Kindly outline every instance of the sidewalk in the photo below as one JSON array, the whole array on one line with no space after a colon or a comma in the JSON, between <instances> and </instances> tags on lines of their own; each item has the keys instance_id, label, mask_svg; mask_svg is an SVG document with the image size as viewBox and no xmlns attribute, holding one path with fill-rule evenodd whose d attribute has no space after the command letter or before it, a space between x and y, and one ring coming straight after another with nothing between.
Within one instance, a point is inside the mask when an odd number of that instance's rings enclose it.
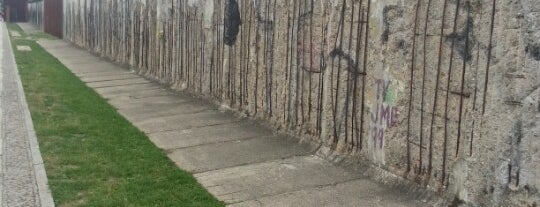
<instances>
[{"instance_id":1,"label":"sidewalk","mask_svg":"<svg viewBox=\"0 0 540 207\"><path fill-rule=\"evenodd\" d=\"M170 159L181 168L194 174L198 181L220 200L232 206L415 206L432 206L430 194L419 193L380 184L371 180L364 174L364 170L356 170L340 167L313 155L315 149L311 146L299 143L296 139L274 134L269 130L252 123L248 120L236 118L231 114L220 111L214 106L181 93L174 93L123 68L99 58L62 40L42 40L38 43L59 60L83 81L103 97L125 117L148 136L155 145L165 151Z\"/></svg>"},{"instance_id":2,"label":"sidewalk","mask_svg":"<svg viewBox=\"0 0 540 207\"><path fill-rule=\"evenodd\" d=\"M0 23L0 139L0 206L4 206L8 207L15 206L54 206L53 200L47 185L47 179L37 140L19 76L13 55L7 29L4 23Z\"/></svg>"}]
</instances>

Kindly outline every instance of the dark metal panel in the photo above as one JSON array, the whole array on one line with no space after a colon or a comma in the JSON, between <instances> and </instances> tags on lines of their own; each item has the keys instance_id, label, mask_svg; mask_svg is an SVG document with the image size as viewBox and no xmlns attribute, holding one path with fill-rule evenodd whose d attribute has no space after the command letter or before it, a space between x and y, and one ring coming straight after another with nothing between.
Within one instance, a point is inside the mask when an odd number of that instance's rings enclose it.
<instances>
[{"instance_id":1,"label":"dark metal panel","mask_svg":"<svg viewBox=\"0 0 540 207\"><path fill-rule=\"evenodd\" d=\"M44 3L44 30L45 32L60 38L64 37L63 36L63 0L45 0Z\"/></svg>"},{"instance_id":2,"label":"dark metal panel","mask_svg":"<svg viewBox=\"0 0 540 207\"><path fill-rule=\"evenodd\" d=\"M27 21L27 0L7 0L5 1L4 2L4 7L5 11L4 12L6 20L6 21L11 22L23 22Z\"/></svg>"}]
</instances>

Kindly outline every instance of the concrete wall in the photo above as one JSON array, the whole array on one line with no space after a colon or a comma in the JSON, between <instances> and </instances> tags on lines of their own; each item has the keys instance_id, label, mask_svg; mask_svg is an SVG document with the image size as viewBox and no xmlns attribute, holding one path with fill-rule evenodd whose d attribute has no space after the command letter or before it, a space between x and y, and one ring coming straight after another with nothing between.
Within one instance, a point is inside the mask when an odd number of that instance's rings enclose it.
<instances>
[{"instance_id":1,"label":"concrete wall","mask_svg":"<svg viewBox=\"0 0 540 207\"><path fill-rule=\"evenodd\" d=\"M163 0L64 0L64 29L65 39L115 61L132 67L141 74L177 89L196 93L248 116L264 120L279 130L295 134L321 145L319 155L336 160L367 160L380 168L429 188L442 191L470 204L535 206L540 203L540 142L539 135L540 103L540 5L533 0L420 0L414 1L392 0L192 0L185 1Z\"/></svg>"}]
</instances>

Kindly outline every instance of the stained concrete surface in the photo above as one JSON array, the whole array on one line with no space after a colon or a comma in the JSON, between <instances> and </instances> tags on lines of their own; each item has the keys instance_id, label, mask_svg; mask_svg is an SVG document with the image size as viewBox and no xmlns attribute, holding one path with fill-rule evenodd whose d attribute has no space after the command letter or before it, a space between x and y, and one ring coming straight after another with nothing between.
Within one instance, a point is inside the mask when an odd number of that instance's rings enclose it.
<instances>
[{"instance_id":1,"label":"stained concrete surface","mask_svg":"<svg viewBox=\"0 0 540 207\"><path fill-rule=\"evenodd\" d=\"M76 61L72 60L95 60L91 54L78 49L60 40L41 40L40 44L63 63L89 86L105 98L138 128L148 134L150 140L167 153L168 157L181 168L193 173L197 180L219 199L233 206L431 206L431 201L421 201L409 193L370 180L364 175L362 170L353 170L335 165L314 155L315 147L309 144L302 144L296 139L274 133L270 130L252 123L248 120L235 117L230 113L221 111L214 106L185 94L173 93L164 89L161 85L133 77L133 73L107 61ZM93 67L96 63L101 67ZM77 58L75 54L83 56Z\"/></svg>"}]
</instances>

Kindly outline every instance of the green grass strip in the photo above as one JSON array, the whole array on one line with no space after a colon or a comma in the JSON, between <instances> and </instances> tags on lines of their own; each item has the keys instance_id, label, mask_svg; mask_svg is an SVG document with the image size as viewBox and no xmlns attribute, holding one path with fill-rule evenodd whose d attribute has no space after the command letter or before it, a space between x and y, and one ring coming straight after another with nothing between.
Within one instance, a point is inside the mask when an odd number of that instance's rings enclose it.
<instances>
[{"instance_id":1,"label":"green grass strip","mask_svg":"<svg viewBox=\"0 0 540 207\"><path fill-rule=\"evenodd\" d=\"M102 98L82 82L55 58L38 45L32 36L24 34L18 26L11 24L8 28L21 32L23 38L12 38L13 45L27 45L31 47L32 52L21 52L14 49L17 63L36 130L47 172L50 187L57 206L223 206L223 203L218 201L212 196L188 173L179 169L166 157L165 153L153 145L146 136L124 118Z\"/></svg>"}]
</instances>

